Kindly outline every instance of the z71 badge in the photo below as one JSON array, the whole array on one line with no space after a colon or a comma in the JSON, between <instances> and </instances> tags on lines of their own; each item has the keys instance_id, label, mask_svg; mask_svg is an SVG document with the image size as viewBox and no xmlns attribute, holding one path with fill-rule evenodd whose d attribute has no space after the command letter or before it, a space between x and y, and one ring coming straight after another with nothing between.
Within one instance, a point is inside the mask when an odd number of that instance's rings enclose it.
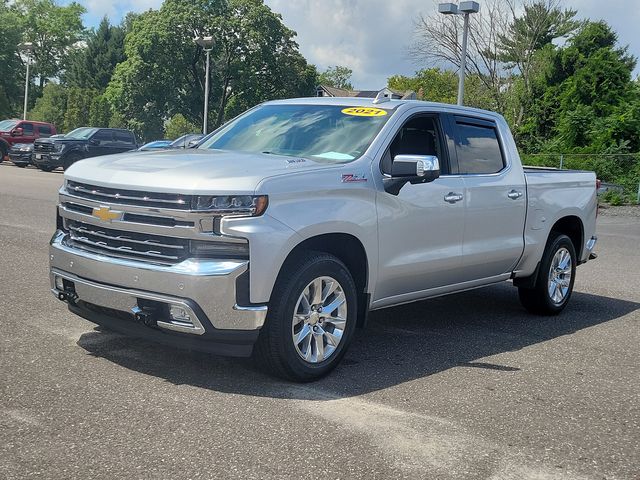
<instances>
[{"instance_id":1,"label":"z71 badge","mask_svg":"<svg viewBox=\"0 0 640 480\"><path fill-rule=\"evenodd\" d=\"M342 175L341 179L342 183L352 183L367 182L367 177L363 174L342 174Z\"/></svg>"}]
</instances>

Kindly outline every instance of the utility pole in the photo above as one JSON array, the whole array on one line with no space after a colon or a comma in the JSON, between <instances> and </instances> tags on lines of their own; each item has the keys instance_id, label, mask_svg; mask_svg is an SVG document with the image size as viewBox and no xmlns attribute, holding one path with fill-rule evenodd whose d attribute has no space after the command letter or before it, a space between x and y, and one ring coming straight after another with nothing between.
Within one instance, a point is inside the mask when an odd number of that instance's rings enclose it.
<instances>
[{"instance_id":1,"label":"utility pole","mask_svg":"<svg viewBox=\"0 0 640 480\"><path fill-rule=\"evenodd\" d=\"M19 49L25 54L26 58L26 73L24 95L23 120L27 120L28 99L28 95L30 79L30 74L31 54L33 50L33 43L28 42L18 45Z\"/></svg>"},{"instance_id":2,"label":"utility pole","mask_svg":"<svg viewBox=\"0 0 640 480\"><path fill-rule=\"evenodd\" d=\"M447 15L464 15L462 47L460 62L458 89L457 105L463 106L464 98L467 50L469 29L469 20L470 14L477 13L481 7L476 1L463 1L458 4L452 3L443 3L439 4L438 9L439 13Z\"/></svg>"},{"instance_id":3,"label":"utility pole","mask_svg":"<svg viewBox=\"0 0 640 480\"><path fill-rule=\"evenodd\" d=\"M203 134L206 135L208 128L208 117L210 73L210 54L213 48L214 41L212 36L204 37L201 36L194 38L194 42L204 49L206 56L205 83L204 105L203 120Z\"/></svg>"}]
</instances>

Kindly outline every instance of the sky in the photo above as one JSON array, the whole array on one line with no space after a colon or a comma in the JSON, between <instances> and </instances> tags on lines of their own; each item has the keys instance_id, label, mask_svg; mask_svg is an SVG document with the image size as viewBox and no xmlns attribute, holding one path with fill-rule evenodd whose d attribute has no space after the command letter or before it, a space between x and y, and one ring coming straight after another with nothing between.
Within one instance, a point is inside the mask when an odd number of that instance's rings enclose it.
<instances>
[{"instance_id":1,"label":"sky","mask_svg":"<svg viewBox=\"0 0 640 480\"><path fill-rule=\"evenodd\" d=\"M321 70L334 65L345 65L353 70L352 84L359 89L378 89L386 86L387 77L395 74L412 75L415 71L428 65L419 63L408 56L407 51L412 42L414 29L414 22L419 13L429 14L437 8L436 0L265 0L272 10L282 15L284 23L296 32L301 53ZM618 34L620 43L630 46L630 52L640 58L640 42L637 31L640 20L640 0L560 0L563 7L577 9L579 18L602 19L611 25ZM96 26L102 16L106 15L116 23L129 11L142 11L160 6L163 0L78 0L87 10L85 17L86 25ZM634 74L640 74L639 67Z\"/></svg>"}]
</instances>

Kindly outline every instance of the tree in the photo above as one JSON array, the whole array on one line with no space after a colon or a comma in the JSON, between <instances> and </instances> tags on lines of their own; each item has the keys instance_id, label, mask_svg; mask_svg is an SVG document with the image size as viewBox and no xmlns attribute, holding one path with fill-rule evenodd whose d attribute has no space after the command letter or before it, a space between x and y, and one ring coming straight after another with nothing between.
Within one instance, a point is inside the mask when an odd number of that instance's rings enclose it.
<instances>
[{"instance_id":1,"label":"tree","mask_svg":"<svg viewBox=\"0 0 640 480\"><path fill-rule=\"evenodd\" d=\"M559 6L559 0L538 0L533 3L525 4L523 13L519 16L516 12L514 3L510 3L513 19L509 25L506 33L499 35L498 49L499 53L498 58L505 63L505 69L515 71L519 76L514 80L522 84L516 86L517 101L514 107L518 110L513 113L513 122L516 129L521 125L523 121L531 102L533 91L533 78L538 72L546 67L544 61L545 57L537 54L559 38L565 38L570 35L580 26L580 22L573 20L578 12L568 9L562 10Z\"/></svg>"},{"instance_id":2,"label":"tree","mask_svg":"<svg viewBox=\"0 0 640 480\"><path fill-rule=\"evenodd\" d=\"M630 79L637 60L628 54L627 49L618 47L616 33L604 22L586 22L563 47L549 48L550 66L545 73L544 80L534 86L532 108L528 133L542 148L565 152L598 153L617 153L640 147L639 136L640 95L636 83Z\"/></svg>"},{"instance_id":3,"label":"tree","mask_svg":"<svg viewBox=\"0 0 640 480\"><path fill-rule=\"evenodd\" d=\"M219 125L225 118L262 101L275 98L314 94L315 70L310 68L298 51L298 47L294 40L295 33L284 26L279 15L275 14L260 0L196 0L188 2L181 0L166 0L159 11L148 11L134 20L125 41L125 60L117 66L106 92L115 110L119 111L133 124L143 129L143 138L157 137L163 134L163 120L181 112L190 122L198 124L202 121L202 107L204 92L204 51L193 42L194 35L213 35L215 42L212 54L210 102L212 126Z\"/></svg>"},{"instance_id":4,"label":"tree","mask_svg":"<svg viewBox=\"0 0 640 480\"><path fill-rule=\"evenodd\" d=\"M91 126L90 117L92 103L94 99L99 93L94 90L75 87L71 87L67 89L68 94L67 99L67 108L64 117L64 128L66 132L82 126Z\"/></svg>"},{"instance_id":5,"label":"tree","mask_svg":"<svg viewBox=\"0 0 640 480\"><path fill-rule=\"evenodd\" d=\"M57 5L54 0L16 0L15 7L22 15L24 41L33 42L34 69L33 74L39 76L39 86L41 90L47 79L58 77L67 67L70 54L75 44L83 38L84 28L81 17L86 11L79 3L72 2L65 6Z\"/></svg>"},{"instance_id":6,"label":"tree","mask_svg":"<svg viewBox=\"0 0 640 480\"><path fill-rule=\"evenodd\" d=\"M353 87L350 81L353 71L347 67L343 66L336 66L328 68L318 76L318 83L321 85L325 85L346 90L353 90Z\"/></svg>"},{"instance_id":7,"label":"tree","mask_svg":"<svg viewBox=\"0 0 640 480\"><path fill-rule=\"evenodd\" d=\"M437 68L431 68L418 71L413 77L399 76L393 76L388 79L388 87L401 91L412 90L416 92L418 99L436 102L455 104L457 100L458 77L454 72L447 70L441 70ZM466 105L482 108L488 108L492 103L492 96L482 81L477 75L469 75L466 79Z\"/></svg>"},{"instance_id":8,"label":"tree","mask_svg":"<svg viewBox=\"0 0 640 480\"><path fill-rule=\"evenodd\" d=\"M66 83L70 86L96 89L102 91L106 88L112 76L116 65L124 60L124 39L126 34L125 25L117 26L111 25L105 16L99 25L97 30L89 32L86 43L86 47L77 49L72 56L69 68L65 75Z\"/></svg>"},{"instance_id":9,"label":"tree","mask_svg":"<svg viewBox=\"0 0 640 480\"><path fill-rule=\"evenodd\" d=\"M190 122L181 114L176 114L166 123L165 128L165 138L172 140L176 139L183 135L193 133L200 131L199 127L194 124Z\"/></svg>"},{"instance_id":10,"label":"tree","mask_svg":"<svg viewBox=\"0 0 640 480\"><path fill-rule=\"evenodd\" d=\"M67 107L67 101L68 93L66 87L55 83L49 83L44 88L42 96L36 100L34 108L29 113L29 118L38 121L42 121L54 124L59 131L62 131L64 127L64 119Z\"/></svg>"},{"instance_id":11,"label":"tree","mask_svg":"<svg viewBox=\"0 0 640 480\"><path fill-rule=\"evenodd\" d=\"M483 2L480 12L470 16L469 41L467 53L467 73L476 76L483 83L493 99L491 108L500 112L515 120L524 116L520 108L510 109L513 105L512 95L518 92L514 82L525 79L525 91L529 92L529 77L532 70L534 54L555 39L568 34L579 25L572 20L575 15L575 11L559 9L560 0L488 0ZM433 65L453 65L460 69L462 28L463 16L434 14L419 17L416 27L416 40L410 52L415 58Z\"/></svg>"},{"instance_id":12,"label":"tree","mask_svg":"<svg viewBox=\"0 0 640 480\"><path fill-rule=\"evenodd\" d=\"M24 79L24 68L18 52L18 46L21 42L21 19L18 10L6 0L0 0L0 114L0 118L12 117L16 115L20 108L20 102Z\"/></svg>"}]
</instances>

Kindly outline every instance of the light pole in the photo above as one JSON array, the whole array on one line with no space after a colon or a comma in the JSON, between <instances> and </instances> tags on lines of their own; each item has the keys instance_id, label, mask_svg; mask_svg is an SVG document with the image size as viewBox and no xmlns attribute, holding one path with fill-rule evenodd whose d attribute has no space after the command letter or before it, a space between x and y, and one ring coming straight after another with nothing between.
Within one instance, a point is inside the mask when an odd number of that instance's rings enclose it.
<instances>
[{"instance_id":1,"label":"light pole","mask_svg":"<svg viewBox=\"0 0 640 480\"><path fill-rule=\"evenodd\" d=\"M214 41L212 36L202 37L204 36L199 36L194 38L194 42L200 46L206 53L206 61L205 84L205 88L203 122L203 135L207 135L208 111L209 90L210 68L210 53L213 48Z\"/></svg>"},{"instance_id":2,"label":"light pole","mask_svg":"<svg viewBox=\"0 0 640 480\"><path fill-rule=\"evenodd\" d=\"M464 93L464 84L466 69L467 46L469 26L469 18L470 14L477 13L481 7L476 1L462 1L457 5L453 3L443 3L439 4L438 9L439 13L447 15L456 14L464 15L464 21L462 47L459 75L458 93L457 104L459 105L463 105Z\"/></svg>"},{"instance_id":3,"label":"light pole","mask_svg":"<svg viewBox=\"0 0 640 480\"><path fill-rule=\"evenodd\" d=\"M28 100L28 90L29 88L30 74L31 54L33 50L33 43L28 42L18 45L19 50L24 53L26 57L26 75L25 84L24 99L23 120L26 120L27 116Z\"/></svg>"}]
</instances>

